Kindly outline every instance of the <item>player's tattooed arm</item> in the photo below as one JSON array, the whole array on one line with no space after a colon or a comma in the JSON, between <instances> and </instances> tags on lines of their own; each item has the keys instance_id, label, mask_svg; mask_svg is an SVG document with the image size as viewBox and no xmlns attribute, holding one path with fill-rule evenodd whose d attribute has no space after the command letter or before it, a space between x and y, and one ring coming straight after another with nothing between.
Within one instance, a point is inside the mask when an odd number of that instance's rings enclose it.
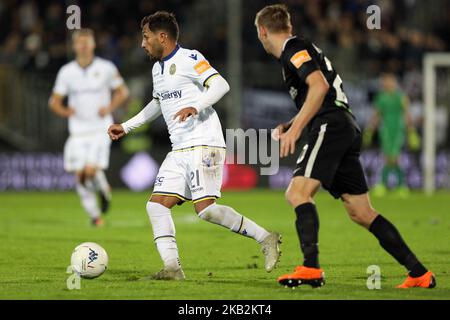
<instances>
[{"instance_id":1,"label":"player's tattooed arm","mask_svg":"<svg viewBox=\"0 0 450 320\"><path fill-rule=\"evenodd\" d=\"M329 85L322 72L318 70L309 74L306 79L306 83L308 86L308 92L304 103L298 114L295 117L289 129L284 133L280 135L280 155L282 158L294 153L297 140L299 139L303 130L316 114L319 110L329 89Z\"/></svg>"},{"instance_id":2,"label":"player's tattooed arm","mask_svg":"<svg viewBox=\"0 0 450 320\"><path fill-rule=\"evenodd\" d=\"M69 107L65 107L63 104L64 96L61 95L56 93L53 93L49 101L49 106L50 110L59 116L63 118L68 118L74 114L75 112L73 108Z\"/></svg>"}]
</instances>

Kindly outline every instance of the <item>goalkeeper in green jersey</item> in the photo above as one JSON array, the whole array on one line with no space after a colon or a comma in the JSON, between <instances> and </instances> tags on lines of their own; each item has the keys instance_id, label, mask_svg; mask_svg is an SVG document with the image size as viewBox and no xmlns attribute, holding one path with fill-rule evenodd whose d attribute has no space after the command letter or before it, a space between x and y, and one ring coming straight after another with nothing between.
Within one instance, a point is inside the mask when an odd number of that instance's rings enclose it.
<instances>
[{"instance_id":1,"label":"goalkeeper in green jersey","mask_svg":"<svg viewBox=\"0 0 450 320\"><path fill-rule=\"evenodd\" d=\"M409 191L405 183L405 175L403 170L399 164L399 157L407 137L409 149L416 150L420 147L420 139L412 123L410 115L408 111L409 100L407 96L399 89L396 77L392 73L387 73L381 76L381 90L376 96L374 102L376 111L369 123L364 135L364 142L365 146L370 145L375 130L380 123L379 134L381 147L385 160L385 164L382 173L382 182L373 188L375 196L382 196L387 192L388 180L391 174L395 175L397 182L397 191L400 196L406 197Z\"/></svg>"}]
</instances>

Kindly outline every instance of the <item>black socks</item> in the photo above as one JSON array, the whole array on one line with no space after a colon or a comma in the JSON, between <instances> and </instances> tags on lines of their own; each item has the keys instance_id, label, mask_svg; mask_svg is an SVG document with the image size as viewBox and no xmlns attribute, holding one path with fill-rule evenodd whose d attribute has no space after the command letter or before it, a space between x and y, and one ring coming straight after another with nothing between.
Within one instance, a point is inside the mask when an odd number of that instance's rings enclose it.
<instances>
[{"instance_id":1,"label":"black socks","mask_svg":"<svg viewBox=\"0 0 450 320\"><path fill-rule=\"evenodd\" d=\"M379 241L380 245L402 265L406 267L411 277L419 277L425 274L427 270L419 261L414 254L405 243L395 226L382 216L378 215L372 223L369 230ZM319 268L318 253L319 255L318 244L319 221L317 211L315 205L311 203L306 203L294 208L297 216L296 223L296 227L304 257L304 267Z\"/></svg>"},{"instance_id":2,"label":"black socks","mask_svg":"<svg viewBox=\"0 0 450 320\"><path fill-rule=\"evenodd\" d=\"M372 223L369 230L379 241L380 245L400 263L408 269L410 277L419 277L426 273L427 269L421 264L413 253L408 247L402 238L396 227L382 216L380 214Z\"/></svg>"},{"instance_id":3,"label":"black socks","mask_svg":"<svg viewBox=\"0 0 450 320\"><path fill-rule=\"evenodd\" d=\"M311 203L306 203L294 208L297 216L296 223L296 227L297 231L300 241L301 247L304 257L304 261L303 265L306 267L315 268L319 268L318 255L318 239L319 221L317 211L315 205Z\"/></svg>"}]
</instances>

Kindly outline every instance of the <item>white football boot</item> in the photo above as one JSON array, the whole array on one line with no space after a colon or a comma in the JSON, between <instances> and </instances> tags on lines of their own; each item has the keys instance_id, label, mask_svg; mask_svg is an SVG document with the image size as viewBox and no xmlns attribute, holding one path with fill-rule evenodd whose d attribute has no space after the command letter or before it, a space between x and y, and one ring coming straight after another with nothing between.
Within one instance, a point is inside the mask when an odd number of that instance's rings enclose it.
<instances>
[{"instance_id":1,"label":"white football boot","mask_svg":"<svg viewBox=\"0 0 450 320\"><path fill-rule=\"evenodd\" d=\"M163 269L160 271L149 277L147 277L149 281L150 280L183 280L185 279L185 275L182 269L181 268L177 270L173 270Z\"/></svg>"},{"instance_id":2,"label":"white football boot","mask_svg":"<svg viewBox=\"0 0 450 320\"><path fill-rule=\"evenodd\" d=\"M281 239L281 235L272 231L261 243L262 254L263 253L265 257L265 270L270 273L276 266L279 260L281 253L280 249Z\"/></svg>"}]
</instances>

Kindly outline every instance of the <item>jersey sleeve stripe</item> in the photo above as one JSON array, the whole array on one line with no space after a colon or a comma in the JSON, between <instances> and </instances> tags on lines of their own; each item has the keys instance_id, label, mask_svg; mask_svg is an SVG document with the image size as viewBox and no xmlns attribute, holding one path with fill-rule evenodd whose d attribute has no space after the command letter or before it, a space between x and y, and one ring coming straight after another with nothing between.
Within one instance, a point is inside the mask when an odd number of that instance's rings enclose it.
<instances>
[{"instance_id":1,"label":"jersey sleeve stripe","mask_svg":"<svg viewBox=\"0 0 450 320\"><path fill-rule=\"evenodd\" d=\"M205 87L207 86L209 81L213 78L220 75L219 73L215 73L206 78L204 82L203 81L203 86Z\"/></svg>"}]
</instances>

